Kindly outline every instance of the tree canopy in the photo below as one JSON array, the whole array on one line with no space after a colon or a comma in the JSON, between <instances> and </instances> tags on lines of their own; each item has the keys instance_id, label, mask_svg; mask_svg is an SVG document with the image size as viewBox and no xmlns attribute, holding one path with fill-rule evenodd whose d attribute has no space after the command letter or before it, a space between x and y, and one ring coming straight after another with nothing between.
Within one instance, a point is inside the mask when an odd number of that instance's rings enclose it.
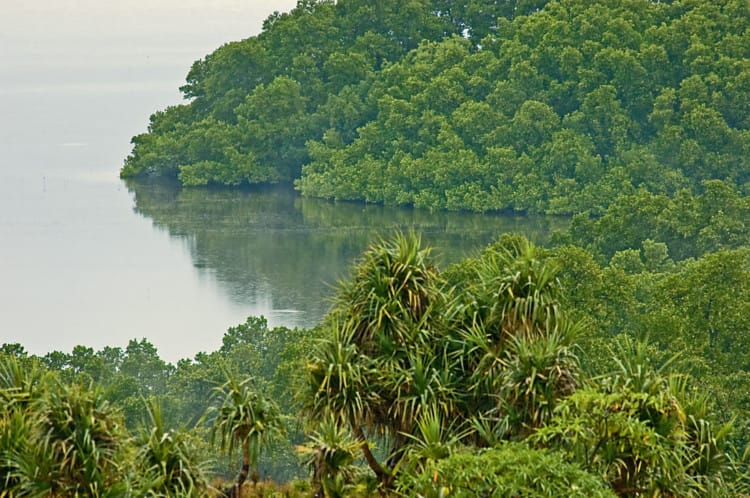
<instances>
[{"instance_id":1,"label":"tree canopy","mask_svg":"<svg viewBox=\"0 0 750 498\"><path fill-rule=\"evenodd\" d=\"M617 195L644 189L652 194L672 196L681 189L703 195L706 180L723 180L743 190L748 182L750 139L750 70L749 7L743 0L653 2L645 0L587 2L582 0L492 2L480 0L460 3L420 0L385 2L301 0L292 12L270 16L260 35L227 44L194 64L182 89L189 102L153 114L148 132L133 138L134 147L122 170L123 177L147 174L178 176L184 185L294 182L304 195L421 207L483 211L508 209L569 214L589 210L600 215Z\"/></svg>"},{"instance_id":2,"label":"tree canopy","mask_svg":"<svg viewBox=\"0 0 750 498\"><path fill-rule=\"evenodd\" d=\"M263 317L252 317L226 331L219 349L168 365L146 339L132 340L126 348L108 347L98 351L79 345L70 353L52 352L43 357L29 356L21 344L4 344L0 350L0 481L20 497L42 494L204 496L209 484L207 454L228 452L229 458L217 460L214 472L237 482L237 491L248 476L283 481L307 475L294 453L309 466L310 487L325 496L344 496L361 486L408 495L465 497L496 489L496 496L558 496L561 489L576 489L572 496L739 496L748 490L747 464L742 449L748 447L750 362L747 333L750 328L750 259L747 248L726 249L675 262L664 243L645 240L641 249L618 250L610 257L568 244L543 249L519 235L505 234L481 253L441 270L415 234L373 241L338 287L330 314L313 330L270 328ZM240 449L241 461L231 460L233 449Z\"/></svg>"}]
</instances>

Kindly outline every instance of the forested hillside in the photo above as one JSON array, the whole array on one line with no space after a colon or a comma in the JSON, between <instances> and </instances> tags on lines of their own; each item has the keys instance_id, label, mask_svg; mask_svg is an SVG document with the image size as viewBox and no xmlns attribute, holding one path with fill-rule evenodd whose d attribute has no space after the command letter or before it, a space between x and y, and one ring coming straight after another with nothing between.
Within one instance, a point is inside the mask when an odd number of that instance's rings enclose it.
<instances>
[{"instance_id":1,"label":"forested hillside","mask_svg":"<svg viewBox=\"0 0 750 498\"><path fill-rule=\"evenodd\" d=\"M134 148L121 172L124 177L148 174L178 176L184 185L294 182L304 195L423 207L482 211L507 209L568 214L589 210L600 215L616 195L644 190L672 197L676 192L702 193L704 180L721 179L746 193L750 167L750 7L744 0L652 2L645 0L613 1L558 0L550 2L466 2L460 9L451 2L419 0L397 2L346 0L335 2L302 1L291 13L269 17L260 35L224 46L194 64L182 89L189 103L153 114L148 133L133 138Z\"/></svg>"}]
</instances>

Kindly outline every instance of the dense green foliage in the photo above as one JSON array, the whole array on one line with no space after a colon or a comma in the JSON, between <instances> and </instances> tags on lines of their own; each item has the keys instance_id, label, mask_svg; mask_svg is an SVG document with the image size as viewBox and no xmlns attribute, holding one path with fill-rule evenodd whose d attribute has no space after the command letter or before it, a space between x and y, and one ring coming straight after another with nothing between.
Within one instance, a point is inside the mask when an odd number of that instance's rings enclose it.
<instances>
[{"instance_id":1,"label":"dense green foliage","mask_svg":"<svg viewBox=\"0 0 750 498\"><path fill-rule=\"evenodd\" d=\"M377 116L359 128L354 140L339 139L332 131L309 145L311 160L297 184L305 194L439 208L485 210L508 208L569 214L589 209L601 212L613 198L641 186L654 193L673 193L682 187L700 192L700 180L720 178L742 184L747 181L748 117L746 104L748 69L746 48L748 9L747 2L560 1L548 3L540 12L500 23L496 34L483 40L479 49L463 38L425 43L399 62L383 70L369 93L376 100Z\"/></svg>"},{"instance_id":2,"label":"dense green foliage","mask_svg":"<svg viewBox=\"0 0 750 498\"><path fill-rule=\"evenodd\" d=\"M205 496L211 474L230 479L241 465L252 465L253 476L285 481L302 473L289 441L279 442L271 436L286 432L292 442L303 442L294 420L281 414L292 415L292 379L299 375L301 357L314 332L281 328L269 329L264 318L249 317L247 322L228 329L219 350L179 361L176 366L162 361L148 340L131 341L126 349L107 347L99 351L77 345L70 354L54 351L40 358L28 355L20 344L4 344L0 353L0 468L0 480L19 497L29 493L58 492L67 495L97 496L132 493L138 496ZM220 457L222 453L247 457L246 463ZM71 483L89 482L90 489L73 488ZM54 433L44 427L60 423ZM281 409L268 400L269 396L279 401ZM37 474L43 471L50 476L43 481ZM55 444L68 453L54 453ZM82 478L76 477L82 472L90 472Z\"/></svg>"},{"instance_id":3,"label":"dense green foliage","mask_svg":"<svg viewBox=\"0 0 750 498\"><path fill-rule=\"evenodd\" d=\"M0 396L4 402L0 414L0 460L2 495L17 496L121 496L126 492L125 480L127 469L123 462L128 461L124 430L120 414L106 399L101 388L77 384L63 384L54 376L44 373L36 360L21 362L14 357L3 355L0 359Z\"/></svg>"},{"instance_id":4,"label":"dense green foliage","mask_svg":"<svg viewBox=\"0 0 750 498\"><path fill-rule=\"evenodd\" d=\"M460 498L470 498L481 496L496 498L511 498L521 496L531 498L557 498L563 496L574 498L612 498L616 495L599 479L566 460L563 454L533 449L522 443L504 443L496 448L475 452L463 451L432 464L412 482L404 483L404 487L426 498L453 496Z\"/></svg>"},{"instance_id":5,"label":"dense green foliage","mask_svg":"<svg viewBox=\"0 0 750 498\"><path fill-rule=\"evenodd\" d=\"M749 182L750 120L747 103L750 98L749 6L744 0L651 2L646 0L588 2L581 0L499 2L383 1L346 0L338 1L301 1L291 13L271 16L258 36L225 45L193 65L182 91L191 102L153 114L148 133L134 137L134 148L123 169L122 175L156 174L179 176L184 185L214 183L231 185L294 180L304 195L426 207L482 211L506 209L555 213L602 212L620 194L635 194L640 190L670 198L680 191L706 195L704 181L719 179L742 188Z\"/></svg>"},{"instance_id":6,"label":"dense green foliage","mask_svg":"<svg viewBox=\"0 0 750 498\"><path fill-rule=\"evenodd\" d=\"M216 393L220 399L218 406L211 407L208 412L213 424L211 434L212 444L218 437L221 451L232 454L239 445L242 458L242 466L237 481L233 486L234 492L232 496L240 496L239 492L252 469L254 482L258 480L257 469L261 448L268 445L274 436L283 434L284 427L278 406L270 399L256 392L251 385L252 378L248 377L243 381L239 381L230 376L228 380L222 385L216 388Z\"/></svg>"},{"instance_id":7,"label":"dense green foliage","mask_svg":"<svg viewBox=\"0 0 750 498\"><path fill-rule=\"evenodd\" d=\"M567 234L557 240L584 246L604 259L609 259L619 251L639 249L645 244L649 247L648 263L650 270L655 270L661 265L668 264L667 258L680 260L726 249L737 249L750 245L750 197L745 196L727 182L714 180L702 182L702 194L692 195L686 190L680 190L671 198L664 194L654 194L642 189L615 199L601 216L593 217L591 212L576 215Z\"/></svg>"},{"instance_id":8,"label":"dense green foliage","mask_svg":"<svg viewBox=\"0 0 750 498\"><path fill-rule=\"evenodd\" d=\"M507 210L574 215L570 227L554 233L550 247L537 247L522 236L504 235L481 253L441 270L416 235L400 235L371 244L337 288L331 311L313 330L269 329L266 319L254 317L226 331L220 349L168 365L146 339L96 351L85 346L34 358L18 344L3 344L0 358L0 496L204 496L210 492L209 465L238 491L247 478L285 481L309 471L310 483L299 487L318 497L389 492L407 496L747 496L750 422L750 162L750 4L743 0L609 0L429 1L301 0L291 13L271 15L259 36L225 45L194 64L182 90L189 102L152 115L148 133L135 137L121 176L158 175L178 178L186 186L293 182L307 196L452 210ZM181 217L153 214L149 189L135 193L138 209L178 233L195 222L189 212ZM232 238L195 251L230 259L255 257ZM301 203L301 217L328 219L324 206ZM331 252L337 259L359 247L350 237ZM192 193L182 192L172 205L190 206ZM211 207L237 213L233 199ZM267 240L265 252L279 251L279 241ZM326 264L314 250L304 256Z\"/></svg>"},{"instance_id":9,"label":"dense green foliage","mask_svg":"<svg viewBox=\"0 0 750 498\"><path fill-rule=\"evenodd\" d=\"M133 487L145 496L164 497L203 497L210 486L207 480L209 473L208 461L196 450L201 446L197 435L185 429L177 430L165 427L161 409L158 403L152 398L149 402L148 410L149 420L141 429L136 438L137 451L135 456L138 468L133 478Z\"/></svg>"},{"instance_id":10,"label":"dense green foliage","mask_svg":"<svg viewBox=\"0 0 750 498\"><path fill-rule=\"evenodd\" d=\"M605 476L619 496L640 493L673 496L718 496L730 494L720 479L716 481L713 471L726 467L728 456L722 452L731 423L714 432L706 422L710 414L707 398L689 389L687 377L667 372L672 359L658 365L659 355L642 344L634 344L626 338L623 346L611 360L614 368L561 402L549 424L534 435L534 439L557 447L594 474Z\"/></svg>"},{"instance_id":11,"label":"dense green foliage","mask_svg":"<svg viewBox=\"0 0 750 498\"><path fill-rule=\"evenodd\" d=\"M396 61L425 38L440 39L450 27L449 23L433 15L426 0L363 2L341 2L304 0L290 13L273 15L267 19L259 36L226 45L194 64L182 89L191 104L169 108L152 116L149 132L132 139L135 147L123 170L124 177L145 172L180 176L181 181L188 185L215 183L233 185L244 183L289 181L299 176L301 165L309 159L305 146L307 140L319 138L334 119L353 131L365 106L358 102L336 101L335 97L344 87L367 80L386 63ZM354 117L334 117L332 111L342 109L342 105L353 108ZM355 97L358 91L349 90Z\"/></svg>"},{"instance_id":12,"label":"dense green foliage","mask_svg":"<svg viewBox=\"0 0 750 498\"><path fill-rule=\"evenodd\" d=\"M341 281L331 312L314 330L269 329L265 319L252 317L226 332L219 350L167 365L147 340L131 341L125 349L75 347L71 353L53 352L41 358L27 355L20 344L4 344L0 353L0 479L13 496L78 495L202 496L209 492L209 462L225 482L272 478L280 482L310 472L311 482L296 489L328 496L366 495L380 489L404 495L466 495L491 489L499 496L556 496L562 488L595 496L739 496L748 490L747 468L742 454L750 419L747 332L750 328L750 257L746 249L724 250L677 262L669 258L666 244L647 240L641 249L618 250L610 257L571 245L543 249L516 235L504 235L480 254L440 271L415 236L403 235L374 243L357 261L349 278ZM222 452L240 454L240 461L214 458ZM635 341L633 336L649 336L650 342Z\"/></svg>"},{"instance_id":13,"label":"dense green foliage","mask_svg":"<svg viewBox=\"0 0 750 498\"><path fill-rule=\"evenodd\" d=\"M442 274L430 263L429 254L412 235L374 244L355 265L351 280L342 283L334 308L323 325L325 334L308 362L307 392L302 395L312 422L324 420L316 444L317 451L335 455L335 441L341 441L340 457L352 454L358 446L383 489L397 487L408 496L419 492L431 496L495 489L500 497L523 491L534 496L555 496L556 478L564 487L567 479L581 479L580 489L597 489L597 481L582 470L605 479L617 496L730 496L740 492L728 437L732 427L707 399L695 391L697 384L689 375L672 370L674 359L659 363L663 352L652 346L623 339L624 345L611 356L601 354L601 342L612 342L607 331L595 330L598 323L583 316L586 310L594 311L598 299L573 304L573 295L565 296L558 275L567 280L570 247L551 250L536 248L522 237L505 236L475 259L469 259ZM553 465L545 453L530 453L529 460L517 465L550 466L550 488L535 488L541 477L513 480L507 472L483 467L481 448L498 448L510 441L522 441L531 446L552 447L565 453L574 467ZM711 356L711 345L699 353L689 353L690 360L717 361L732 370L737 364ZM573 344L582 338L588 372L582 369ZM720 392L729 392L730 386L705 375L701 379ZM339 477L321 457L319 471L331 479ZM736 403L731 411L745 422L748 414ZM578 284L592 292L593 279L581 280ZM663 349L681 349L682 344L662 344Z\"/></svg>"}]
</instances>

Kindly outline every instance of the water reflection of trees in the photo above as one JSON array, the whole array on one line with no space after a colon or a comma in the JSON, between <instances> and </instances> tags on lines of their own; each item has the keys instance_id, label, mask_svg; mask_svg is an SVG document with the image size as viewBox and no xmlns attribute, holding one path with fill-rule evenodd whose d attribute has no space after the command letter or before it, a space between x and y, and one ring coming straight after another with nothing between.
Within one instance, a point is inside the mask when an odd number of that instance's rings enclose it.
<instances>
[{"instance_id":1,"label":"water reflection of trees","mask_svg":"<svg viewBox=\"0 0 750 498\"><path fill-rule=\"evenodd\" d=\"M435 248L435 254L442 265L453 262L493 241L501 234L507 232L521 232L537 243L545 243L553 230L565 227L568 221L561 218L504 214L484 214L437 211L433 212L423 209L401 208L359 203L333 202L299 197L294 204L301 210L306 224L338 232L338 237L364 235L365 242L372 240L374 235L386 235L396 230L407 231L413 229L421 233L424 241Z\"/></svg>"},{"instance_id":2,"label":"water reflection of trees","mask_svg":"<svg viewBox=\"0 0 750 498\"><path fill-rule=\"evenodd\" d=\"M152 220L153 224L186 244L198 271L211 273L236 303L274 310L298 310L303 312L279 321L293 325L307 326L318 321L327 308L324 297L330 294L330 286L345 274L352 261L376 237L398 230L415 230L421 233L425 242L433 246L439 263L445 265L486 245L503 232L522 232L536 242L544 242L552 230L566 222L556 218L489 215L437 212L351 203L338 203L301 197L286 187L245 190L223 189L181 189L172 183L128 181L127 186L134 198L136 212Z\"/></svg>"}]
</instances>

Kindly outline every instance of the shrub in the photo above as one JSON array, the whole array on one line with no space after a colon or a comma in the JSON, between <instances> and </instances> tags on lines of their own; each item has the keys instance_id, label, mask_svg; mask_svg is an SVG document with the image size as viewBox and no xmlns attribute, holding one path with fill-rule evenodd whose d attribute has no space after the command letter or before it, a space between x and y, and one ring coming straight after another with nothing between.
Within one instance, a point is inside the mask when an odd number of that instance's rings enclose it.
<instances>
[{"instance_id":1,"label":"shrub","mask_svg":"<svg viewBox=\"0 0 750 498\"><path fill-rule=\"evenodd\" d=\"M436 497L449 496L458 498L483 496L497 498L522 496L526 498L558 497L563 496L570 498L608 498L616 496L603 481L573 464L566 462L566 457L560 453L533 449L521 443L505 443L495 448L479 451L463 451L429 465L418 475L403 475L398 482L399 490L406 495L413 496Z\"/></svg>"}]
</instances>

